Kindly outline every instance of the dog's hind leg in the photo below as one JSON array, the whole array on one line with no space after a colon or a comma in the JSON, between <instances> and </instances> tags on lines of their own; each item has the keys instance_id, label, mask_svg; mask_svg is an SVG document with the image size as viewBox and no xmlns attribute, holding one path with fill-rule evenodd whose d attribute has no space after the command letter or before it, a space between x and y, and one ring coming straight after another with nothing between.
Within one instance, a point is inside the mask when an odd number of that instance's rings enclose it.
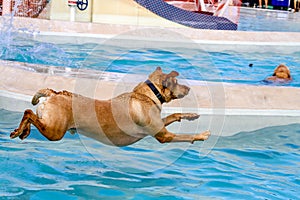
<instances>
[{"instance_id":1,"label":"dog's hind leg","mask_svg":"<svg viewBox=\"0 0 300 200\"><path fill-rule=\"evenodd\" d=\"M11 138L15 138L23 134L24 131L24 135L28 135L31 134L27 132L31 130L27 128L30 127L30 122L29 120L32 114L34 115L32 111L28 109L28 110L25 111L22 119L18 128L13 131L10 135Z\"/></svg>"},{"instance_id":2,"label":"dog's hind leg","mask_svg":"<svg viewBox=\"0 0 300 200\"><path fill-rule=\"evenodd\" d=\"M162 119L164 123L165 126L167 126L174 122L179 122L183 119L189 120L189 121L197 119L201 116L195 113L175 113L173 114L172 114Z\"/></svg>"},{"instance_id":3,"label":"dog's hind leg","mask_svg":"<svg viewBox=\"0 0 300 200\"><path fill-rule=\"evenodd\" d=\"M34 111L27 109L29 110L25 110L23 117L20 124L18 128L13 131L10 135L11 139L18 137L20 137L20 139L25 139L30 133L30 124L32 124L49 140L55 141L56 140L60 140L64 135L67 129L68 128L63 127L58 124L56 124L56 129L52 129L48 130L47 124L43 122L43 120L38 118L33 112Z\"/></svg>"},{"instance_id":4,"label":"dog's hind leg","mask_svg":"<svg viewBox=\"0 0 300 200\"><path fill-rule=\"evenodd\" d=\"M29 135L31 130L31 123L27 123L27 124L22 133L21 134L20 136L19 134L19 138L22 140L26 139Z\"/></svg>"},{"instance_id":5,"label":"dog's hind leg","mask_svg":"<svg viewBox=\"0 0 300 200\"><path fill-rule=\"evenodd\" d=\"M155 138L161 143L179 142L188 142L193 143L196 141L202 141L207 140L210 135L210 131L206 131L202 133L193 135L189 134L175 134L170 132L165 128L163 128L160 132L155 135Z\"/></svg>"}]
</instances>

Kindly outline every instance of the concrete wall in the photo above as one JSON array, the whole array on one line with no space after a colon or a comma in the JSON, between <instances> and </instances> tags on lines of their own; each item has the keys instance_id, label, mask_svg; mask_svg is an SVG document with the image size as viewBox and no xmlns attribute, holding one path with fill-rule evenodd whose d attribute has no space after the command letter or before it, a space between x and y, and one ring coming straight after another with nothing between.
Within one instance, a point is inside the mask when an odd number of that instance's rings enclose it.
<instances>
[{"instance_id":1,"label":"concrete wall","mask_svg":"<svg viewBox=\"0 0 300 200\"><path fill-rule=\"evenodd\" d=\"M136 25L150 26L173 27L181 27L183 26L160 17L154 14L138 4L133 0L114 0L113 2L109 2L105 0L88 0L89 5L85 11L81 11L76 8L76 14L75 21L82 22L93 22L98 23ZM70 21L70 8L67 0L51 0L50 13L50 19L55 20L61 20Z\"/></svg>"},{"instance_id":2,"label":"concrete wall","mask_svg":"<svg viewBox=\"0 0 300 200\"><path fill-rule=\"evenodd\" d=\"M94 2L93 9L93 19L92 17L93 22L99 23L122 24L140 25L151 26L155 25L156 26L171 27L182 26L180 25L160 17L148 10L138 4L133 0L116 0L112 3L109 3L105 0L98 0Z\"/></svg>"},{"instance_id":3,"label":"concrete wall","mask_svg":"<svg viewBox=\"0 0 300 200\"><path fill-rule=\"evenodd\" d=\"M66 0L51 0L50 3L50 19L57 20L64 20L69 21L70 19L70 6L68 6L68 1ZM89 5L86 10L82 11L76 8L76 12L75 21L82 22L91 22L92 18L92 14L93 0L88 0L89 4Z\"/></svg>"}]
</instances>

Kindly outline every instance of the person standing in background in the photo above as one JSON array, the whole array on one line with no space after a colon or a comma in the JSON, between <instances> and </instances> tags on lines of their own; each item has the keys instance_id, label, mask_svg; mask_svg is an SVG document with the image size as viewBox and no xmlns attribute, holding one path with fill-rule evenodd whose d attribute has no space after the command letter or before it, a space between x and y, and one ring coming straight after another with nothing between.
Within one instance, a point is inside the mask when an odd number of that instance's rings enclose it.
<instances>
[{"instance_id":1,"label":"person standing in background","mask_svg":"<svg viewBox=\"0 0 300 200\"><path fill-rule=\"evenodd\" d=\"M259 2L258 8L263 8L262 4L262 0L258 0L258 4ZM264 0L265 4L265 7L267 10L268 6L268 0Z\"/></svg>"},{"instance_id":2,"label":"person standing in background","mask_svg":"<svg viewBox=\"0 0 300 200\"><path fill-rule=\"evenodd\" d=\"M300 4L299 0L294 0L294 12L299 12L299 4Z\"/></svg>"}]
</instances>

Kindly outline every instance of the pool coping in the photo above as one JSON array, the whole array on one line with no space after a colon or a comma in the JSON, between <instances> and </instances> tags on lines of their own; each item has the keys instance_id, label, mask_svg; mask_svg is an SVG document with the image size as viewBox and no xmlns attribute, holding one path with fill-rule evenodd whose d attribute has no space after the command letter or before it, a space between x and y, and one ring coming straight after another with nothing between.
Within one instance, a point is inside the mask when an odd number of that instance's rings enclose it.
<instances>
[{"instance_id":1,"label":"pool coping","mask_svg":"<svg viewBox=\"0 0 300 200\"><path fill-rule=\"evenodd\" d=\"M23 37L31 38L38 41L47 41L51 43L74 43L78 44L85 43L93 43L101 45L116 45L133 49L142 47L153 48L177 48L178 44L182 48L187 48L200 49L206 51L242 51L264 52L268 51L287 52L294 52L298 51L300 44L300 33L294 32L275 32L239 31L195 29L186 27L169 27L134 25L114 24L79 22L73 22L53 20L26 18L14 17L11 22L13 25L13 30L17 31L21 34L27 34Z\"/></svg>"},{"instance_id":2,"label":"pool coping","mask_svg":"<svg viewBox=\"0 0 300 200\"><path fill-rule=\"evenodd\" d=\"M212 30L195 29L187 27L164 27L144 26L140 24L136 25L107 24L101 23L75 22L29 18L14 17L12 23L16 29L22 29L23 32L32 33L36 35L48 35L52 34L57 35L61 34L66 35L97 37L95 38L102 37L114 37L117 35L130 35L135 38L139 36L143 38L152 39L160 39L169 40L173 38L168 35L158 35L152 32L145 36L145 32L138 31L144 29L148 31L151 29L164 31L163 30L179 34L184 37L200 43L207 42L212 43L222 43L224 42L232 44L259 44L264 45L266 44L295 45L299 46L300 42L300 34L296 32L278 32L242 31Z\"/></svg>"}]
</instances>

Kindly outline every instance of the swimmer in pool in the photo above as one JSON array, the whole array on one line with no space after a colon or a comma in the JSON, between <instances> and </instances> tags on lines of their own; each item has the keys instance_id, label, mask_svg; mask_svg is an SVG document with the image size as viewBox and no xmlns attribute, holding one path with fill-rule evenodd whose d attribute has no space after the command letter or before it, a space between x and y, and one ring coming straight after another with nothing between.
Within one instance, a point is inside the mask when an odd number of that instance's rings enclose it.
<instances>
[{"instance_id":1,"label":"swimmer in pool","mask_svg":"<svg viewBox=\"0 0 300 200\"><path fill-rule=\"evenodd\" d=\"M285 65L283 64L279 64L275 69L273 75L266 78L265 80L266 82L275 83L287 83L291 81L292 79L289 68Z\"/></svg>"}]
</instances>

